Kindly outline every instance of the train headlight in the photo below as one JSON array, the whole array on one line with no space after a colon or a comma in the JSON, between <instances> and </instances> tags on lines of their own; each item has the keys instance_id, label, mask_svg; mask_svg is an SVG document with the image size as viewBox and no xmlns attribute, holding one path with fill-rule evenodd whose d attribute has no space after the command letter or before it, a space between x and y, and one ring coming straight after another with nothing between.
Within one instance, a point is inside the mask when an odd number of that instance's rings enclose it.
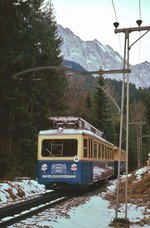
<instances>
[{"instance_id":1,"label":"train headlight","mask_svg":"<svg viewBox=\"0 0 150 228\"><path fill-rule=\"evenodd\" d=\"M77 165L76 164L72 164L70 169L74 174L77 170Z\"/></svg>"},{"instance_id":2,"label":"train headlight","mask_svg":"<svg viewBox=\"0 0 150 228\"><path fill-rule=\"evenodd\" d=\"M61 127L60 126L57 130L57 131L59 134L63 133L63 128Z\"/></svg>"},{"instance_id":3,"label":"train headlight","mask_svg":"<svg viewBox=\"0 0 150 228\"><path fill-rule=\"evenodd\" d=\"M47 172L46 171L48 168L47 164L42 164L41 169L43 172Z\"/></svg>"}]
</instances>

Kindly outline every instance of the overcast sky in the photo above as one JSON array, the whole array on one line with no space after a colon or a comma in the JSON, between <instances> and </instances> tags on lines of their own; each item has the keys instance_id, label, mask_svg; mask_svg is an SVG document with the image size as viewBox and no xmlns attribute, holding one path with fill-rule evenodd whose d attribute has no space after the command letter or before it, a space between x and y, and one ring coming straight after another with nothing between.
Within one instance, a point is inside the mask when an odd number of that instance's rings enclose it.
<instances>
[{"instance_id":1,"label":"overcast sky","mask_svg":"<svg viewBox=\"0 0 150 228\"><path fill-rule=\"evenodd\" d=\"M120 23L119 28L137 27L136 20L140 19L140 15L143 22L141 26L150 26L150 0L113 0L112 4L112 0L51 0L54 7L56 19L57 23L62 25L63 27L67 27L74 32L74 34L78 36L83 40L92 40L97 39L103 44L109 44L114 50L119 52L123 57L124 47L124 33L115 34L113 24L116 20L116 16L119 23ZM140 41L133 45L130 51L130 63L134 64L145 61L150 61L150 32L148 32ZM140 33L141 35L145 32L132 32L129 37L130 37L130 44L131 44L140 37ZM115 6L115 12L113 11ZM114 2L114 8L113 6Z\"/></svg>"}]
</instances>

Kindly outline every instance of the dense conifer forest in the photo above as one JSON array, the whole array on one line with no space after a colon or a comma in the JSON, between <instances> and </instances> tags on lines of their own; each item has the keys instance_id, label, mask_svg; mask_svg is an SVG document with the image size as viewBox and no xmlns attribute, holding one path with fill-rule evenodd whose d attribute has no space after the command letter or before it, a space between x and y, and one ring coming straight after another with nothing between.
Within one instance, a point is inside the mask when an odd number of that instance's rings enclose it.
<instances>
[{"instance_id":1,"label":"dense conifer forest","mask_svg":"<svg viewBox=\"0 0 150 228\"><path fill-rule=\"evenodd\" d=\"M0 26L1 30L0 37L0 153L1 157L0 162L0 178L13 178L16 176L25 176L36 177L37 135L40 130L49 128L48 118L52 116L66 116L70 115L79 116L83 118L104 132L105 137L116 145L118 145L120 116L116 108L100 87L105 87L118 103L120 106L122 83L115 80L105 79L101 76L95 78L91 75L69 74L63 70L54 69L31 72L15 79L11 76L21 71L35 67L44 66L52 66L61 67L64 61L60 51L60 45L64 42L62 38L58 36L56 20L53 13L53 7L50 3L43 8L43 0L26 0L28 1L14 0L10 1L0 0ZM140 165L145 165L150 146L150 138L146 137L150 134L150 89L137 88L133 85L130 85L130 119L129 160L129 169L132 170L137 167L138 163L137 144L137 138L142 138Z\"/></svg>"}]
</instances>

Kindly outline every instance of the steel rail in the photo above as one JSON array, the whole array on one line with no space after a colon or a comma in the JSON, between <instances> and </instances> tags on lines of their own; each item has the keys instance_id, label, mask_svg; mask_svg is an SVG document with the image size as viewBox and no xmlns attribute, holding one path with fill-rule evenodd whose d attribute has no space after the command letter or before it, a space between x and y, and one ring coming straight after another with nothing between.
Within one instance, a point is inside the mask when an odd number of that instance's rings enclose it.
<instances>
[{"instance_id":1,"label":"steel rail","mask_svg":"<svg viewBox=\"0 0 150 228\"><path fill-rule=\"evenodd\" d=\"M22 219L26 218L37 213L53 206L71 197L70 195L66 196L66 195L60 192L54 192L56 191L53 192L44 194L39 197L32 199L19 203L9 206L4 207L0 209L0 227L6 227L9 225L11 225Z\"/></svg>"}]
</instances>

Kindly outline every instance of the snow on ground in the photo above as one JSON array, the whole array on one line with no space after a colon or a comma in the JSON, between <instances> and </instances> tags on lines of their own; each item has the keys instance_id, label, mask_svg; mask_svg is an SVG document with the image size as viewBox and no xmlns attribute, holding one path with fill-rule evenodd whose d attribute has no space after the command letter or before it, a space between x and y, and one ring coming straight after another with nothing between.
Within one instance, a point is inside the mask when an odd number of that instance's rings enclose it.
<instances>
[{"instance_id":1,"label":"snow on ground","mask_svg":"<svg viewBox=\"0 0 150 228\"><path fill-rule=\"evenodd\" d=\"M0 208L14 203L20 202L20 200L24 200L28 198L35 197L39 194L41 194L45 192L45 188L44 185L40 185L36 182L38 181L33 180L25 179L27 180L13 181L5 181L4 183L0 183Z\"/></svg>"},{"instance_id":2,"label":"snow on ground","mask_svg":"<svg viewBox=\"0 0 150 228\"><path fill-rule=\"evenodd\" d=\"M108 228L111 220L115 218L115 211L113 207L110 207L110 202L103 197L107 193L115 192L116 185L116 181L110 181L106 192L104 189L100 189L92 194L91 193L86 196L82 196L71 200L44 211L30 218L23 220L16 224L9 226L10 228L17 227L30 227L39 227L62 228L79 228L77 227L86 228ZM20 199L24 199L30 197L43 193L45 190L44 186L37 183L37 181L31 180L23 180L20 181L0 183L0 203L1 207L14 202L20 201ZM131 223L130 227L133 228L142 227L146 228L150 227L150 224L143 224L145 223L140 221L147 218L150 214L150 209L145 210L144 206L138 206L134 204L128 203L128 217ZM144 172L148 172L148 167L145 167L135 172L135 176L138 182L141 179ZM124 205L119 208L118 218L121 218L125 216L125 212Z\"/></svg>"},{"instance_id":3,"label":"snow on ground","mask_svg":"<svg viewBox=\"0 0 150 228\"><path fill-rule=\"evenodd\" d=\"M98 195L95 195L87 197L86 200L82 196L75 200L79 200L78 205L74 206L75 202L66 202L59 205L54 208L48 209L32 217L18 223L8 228L20 227L18 228L31 227L39 227L62 228L79 228L77 227L86 228L108 228L111 221L115 216L115 212L114 209L108 209L109 201L105 200L103 200L99 193ZM135 223L139 221L144 217L143 212L144 208L138 207L137 209L135 205L128 204L128 216L129 220ZM142 226L137 224L132 224L129 228L137 228ZM124 211L122 210L119 215L120 217L124 216ZM144 225L141 227L147 228L150 226L148 225Z\"/></svg>"},{"instance_id":4,"label":"snow on ground","mask_svg":"<svg viewBox=\"0 0 150 228\"><path fill-rule=\"evenodd\" d=\"M140 180L142 178L142 174L146 173L146 172L150 171L148 167L149 166L144 166L146 167L141 168L135 172L136 180Z\"/></svg>"}]
</instances>

